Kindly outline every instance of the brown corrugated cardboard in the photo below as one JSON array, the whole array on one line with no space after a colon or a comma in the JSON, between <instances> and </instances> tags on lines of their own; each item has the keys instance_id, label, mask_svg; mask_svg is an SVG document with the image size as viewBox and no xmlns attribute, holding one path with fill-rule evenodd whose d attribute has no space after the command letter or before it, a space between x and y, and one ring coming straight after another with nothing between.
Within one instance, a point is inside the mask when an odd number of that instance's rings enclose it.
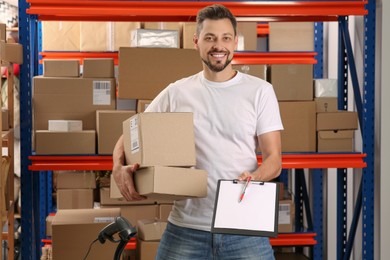
<instances>
[{"instance_id":1,"label":"brown corrugated cardboard","mask_svg":"<svg viewBox=\"0 0 390 260\"><path fill-rule=\"evenodd\" d=\"M51 131L71 132L74 131L82 131L83 129L81 120L48 120L48 130Z\"/></svg>"},{"instance_id":2,"label":"brown corrugated cardboard","mask_svg":"<svg viewBox=\"0 0 390 260\"><path fill-rule=\"evenodd\" d=\"M141 23L139 22L113 22L114 40L114 51L118 51L120 47L130 47L131 30L132 31L134 29L141 28Z\"/></svg>"},{"instance_id":3,"label":"brown corrugated cardboard","mask_svg":"<svg viewBox=\"0 0 390 260\"><path fill-rule=\"evenodd\" d=\"M196 32L196 23L194 22L184 22L183 25L183 49L195 49L193 39Z\"/></svg>"},{"instance_id":4,"label":"brown corrugated cardboard","mask_svg":"<svg viewBox=\"0 0 390 260\"><path fill-rule=\"evenodd\" d=\"M283 200L279 201L278 230L278 232L282 233L285 232L293 232L294 230L295 210L294 206L294 202L290 199L291 200Z\"/></svg>"},{"instance_id":5,"label":"brown corrugated cardboard","mask_svg":"<svg viewBox=\"0 0 390 260\"><path fill-rule=\"evenodd\" d=\"M50 59L46 59L44 60L43 61L43 72L44 70L43 76L46 77L79 77L80 75L80 64L79 60L67 59L68 60Z\"/></svg>"},{"instance_id":6,"label":"brown corrugated cardboard","mask_svg":"<svg viewBox=\"0 0 390 260\"><path fill-rule=\"evenodd\" d=\"M76 132L57 132L45 130L36 130L35 133L35 150L36 154L53 154L51 155L60 154L96 154L96 131L92 130L88 130Z\"/></svg>"},{"instance_id":7,"label":"brown corrugated cardboard","mask_svg":"<svg viewBox=\"0 0 390 260\"><path fill-rule=\"evenodd\" d=\"M318 152L353 152L353 142L354 130L341 130L337 131L318 131Z\"/></svg>"},{"instance_id":8,"label":"brown corrugated cardboard","mask_svg":"<svg viewBox=\"0 0 390 260\"><path fill-rule=\"evenodd\" d=\"M54 215L50 215L46 217L46 236L51 237L52 235L52 224L54 217Z\"/></svg>"},{"instance_id":9,"label":"brown corrugated cardboard","mask_svg":"<svg viewBox=\"0 0 390 260\"><path fill-rule=\"evenodd\" d=\"M193 117L192 113L142 113L133 116L127 120L123 122L123 132L125 155L127 164L139 163L141 167L153 166L157 165L166 166L194 166L196 162L194 136Z\"/></svg>"},{"instance_id":10,"label":"brown corrugated cardboard","mask_svg":"<svg viewBox=\"0 0 390 260\"><path fill-rule=\"evenodd\" d=\"M6 24L2 23L0 23L0 41L6 41Z\"/></svg>"},{"instance_id":11,"label":"brown corrugated cardboard","mask_svg":"<svg viewBox=\"0 0 390 260\"><path fill-rule=\"evenodd\" d=\"M5 43L4 41L0 41L0 56L2 61L4 61L18 64L22 64L23 62L23 47L21 44L17 43Z\"/></svg>"},{"instance_id":12,"label":"brown corrugated cardboard","mask_svg":"<svg viewBox=\"0 0 390 260\"><path fill-rule=\"evenodd\" d=\"M57 173L56 180L56 185L57 189L92 189L96 188L96 174L93 172L73 172L61 171Z\"/></svg>"},{"instance_id":13,"label":"brown corrugated cardboard","mask_svg":"<svg viewBox=\"0 0 390 260\"><path fill-rule=\"evenodd\" d=\"M110 58L87 58L83 60L83 78L114 78L114 59Z\"/></svg>"},{"instance_id":14,"label":"brown corrugated cardboard","mask_svg":"<svg viewBox=\"0 0 390 260\"><path fill-rule=\"evenodd\" d=\"M156 200L152 199L139 200L135 201L128 201L124 198L119 195L115 198L110 198L110 188L104 187L105 188L100 188L100 204L103 206L122 205L139 205L156 204ZM116 190L119 192L119 189Z\"/></svg>"},{"instance_id":15,"label":"brown corrugated cardboard","mask_svg":"<svg viewBox=\"0 0 390 260\"><path fill-rule=\"evenodd\" d=\"M57 189L57 209L89 209L93 208L94 201L93 196L93 189Z\"/></svg>"},{"instance_id":16,"label":"brown corrugated cardboard","mask_svg":"<svg viewBox=\"0 0 390 260\"><path fill-rule=\"evenodd\" d=\"M172 209L173 204L160 204L159 207L159 219L162 221L167 221L170 213Z\"/></svg>"},{"instance_id":17,"label":"brown corrugated cardboard","mask_svg":"<svg viewBox=\"0 0 390 260\"><path fill-rule=\"evenodd\" d=\"M33 107L34 115L34 130L48 130L48 120L82 120L84 130L96 130L96 110L115 110L115 79L103 78L66 78L62 77L54 78L47 78L39 76L34 77Z\"/></svg>"},{"instance_id":18,"label":"brown corrugated cardboard","mask_svg":"<svg viewBox=\"0 0 390 260\"><path fill-rule=\"evenodd\" d=\"M254 76L265 80L266 78L266 66L264 65L233 65L233 69L234 69L247 74L252 75Z\"/></svg>"},{"instance_id":19,"label":"brown corrugated cardboard","mask_svg":"<svg viewBox=\"0 0 390 260\"><path fill-rule=\"evenodd\" d=\"M120 208L111 208L109 209L95 209L59 210L53 220L52 229L53 234L52 239L53 259L60 260L79 259L83 259L92 241L93 241L97 238L100 231L109 224L115 220L115 217L120 216ZM88 259L112 259L118 244L107 242L103 244L99 243L94 244L90 253L89 254Z\"/></svg>"},{"instance_id":20,"label":"brown corrugated cardboard","mask_svg":"<svg viewBox=\"0 0 390 260\"><path fill-rule=\"evenodd\" d=\"M152 101L153 100L137 100L137 113L141 113L145 111L148 106Z\"/></svg>"},{"instance_id":21,"label":"brown corrugated cardboard","mask_svg":"<svg viewBox=\"0 0 390 260\"><path fill-rule=\"evenodd\" d=\"M177 200L195 197L203 197L207 196L207 174L204 170L185 168L157 166L138 169L134 177L135 186L139 194L147 196L148 198L165 199Z\"/></svg>"},{"instance_id":22,"label":"brown corrugated cardboard","mask_svg":"<svg viewBox=\"0 0 390 260\"><path fill-rule=\"evenodd\" d=\"M324 130L356 130L358 127L358 119L357 112L347 111L339 111L335 112L329 112L317 113L317 131Z\"/></svg>"},{"instance_id":23,"label":"brown corrugated cardboard","mask_svg":"<svg viewBox=\"0 0 390 260\"><path fill-rule=\"evenodd\" d=\"M80 23L80 51L113 51L111 36L111 22L84 22L84 21Z\"/></svg>"},{"instance_id":24,"label":"brown corrugated cardboard","mask_svg":"<svg viewBox=\"0 0 390 260\"><path fill-rule=\"evenodd\" d=\"M256 50L257 48L257 22L238 22L237 25L237 31L238 41L237 50L240 51L245 51Z\"/></svg>"},{"instance_id":25,"label":"brown corrugated cardboard","mask_svg":"<svg viewBox=\"0 0 390 260\"><path fill-rule=\"evenodd\" d=\"M1 114L2 118L1 116L2 130L4 131L9 130L10 125L9 122L9 110L6 108L2 108L1 110Z\"/></svg>"},{"instance_id":26,"label":"brown corrugated cardboard","mask_svg":"<svg viewBox=\"0 0 390 260\"><path fill-rule=\"evenodd\" d=\"M158 205L123 205L118 207L121 209L121 216L127 219L130 223L131 224L135 226L136 225L138 220L145 219L156 219L158 216ZM119 206L105 206L102 208L108 208L117 207Z\"/></svg>"},{"instance_id":27,"label":"brown corrugated cardboard","mask_svg":"<svg viewBox=\"0 0 390 260\"><path fill-rule=\"evenodd\" d=\"M159 245L159 241L144 241L140 239L137 239L136 250L136 260L154 260L157 253L157 250Z\"/></svg>"},{"instance_id":28,"label":"brown corrugated cardboard","mask_svg":"<svg viewBox=\"0 0 390 260\"><path fill-rule=\"evenodd\" d=\"M42 51L80 51L80 22L73 22L59 21L61 22L53 21L42 21Z\"/></svg>"},{"instance_id":29,"label":"brown corrugated cardboard","mask_svg":"<svg viewBox=\"0 0 390 260\"><path fill-rule=\"evenodd\" d=\"M269 51L314 51L314 22L269 22Z\"/></svg>"},{"instance_id":30,"label":"brown corrugated cardboard","mask_svg":"<svg viewBox=\"0 0 390 260\"><path fill-rule=\"evenodd\" d=\"M145 241L157 241L161 239L162 235L166 228L167 224L167 222L159 220L151 219L142 219L137 221L137 237Z\"/></svg>"},{"instance_id":31,"label":"brown corrugated cardboard","mask_svg":"<svg viewBox=\"0 0 390 260\"><path fill-rule=\"evenodd\" d=\"M322 112L336 112L338 109L338 102L337 98L333 97L324 97L320 98L316 98L314 99L316 103L316 111L317 113Z\"/></svg>"},{"instance_id":32,"label":"brown corrugated cardboard","mask_svg":"<svg viewBox=\"0 0 390 260\"><path fill-rule=\"evenodd\" d=\"M119 70L118 97L124 99L153 99L166 87L171 83L199 72L202 70L202 64L197 50L184 49L162 48L130 48L124 47L119 49Z\"/></svg>"},{"instance_id":33,"label":"brown corrugated cardboard","mask_svg":"<svg viewBox=\"0 0 390 260\"><path fill-rule=\"evenodd\" d=\"M306 101L304 102L279 102L279 107L284 129L281 133L282 141L282 152L316 152L316 109L314 101Z\"/></svg>"},{"instance_id":34,"label":"brown corrugated cardboard","mask_svg":"<svg viewBox=\"0 0 390 260\"><path fill-rule=\"evenodd\" d=\"M136 111L128 111L120 110L122 111L112 110L96 110L96 121L97 119L96 125L98 145L98 154L112 154L115 145L119 138L123 132L123 122L127 119L136 114Z\"/></svg>"},{"instance_id":35,"label":"brown corrugated cardboard","mask_svg":"<svg viewBox=\"0 0 390 260\"><path fill-rule=\"evenodd\" d=\"M269 67L267 71L267 80L273 85L278 101L313 101L313 65L309 64L276 64Z\"/></svg>"}]
</instances>

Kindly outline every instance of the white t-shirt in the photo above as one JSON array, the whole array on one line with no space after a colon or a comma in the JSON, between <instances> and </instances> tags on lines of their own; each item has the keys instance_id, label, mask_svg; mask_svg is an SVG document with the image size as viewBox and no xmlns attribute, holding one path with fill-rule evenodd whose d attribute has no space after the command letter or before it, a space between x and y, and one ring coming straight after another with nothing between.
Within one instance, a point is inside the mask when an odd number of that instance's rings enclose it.
<instances>
[{"instance_id":1,"label":"white t-shirt","mask_svg":"<svg viewBox=\"0 0 390 260\"><path fill-rule=\"evenodd\" d=\"M176 225L201 230L210 231L216 192L217 183L219 179L235 179L244 171L254 171L258 166L256 155L257 136L269 132L283 129L276 97L272 85L262 79L238 72L234 78L225 82L211 82L204 78L203 72L194 75L171 84L160 93L147 108L146 112L192 112L194 117L196 156L196 168L206 170L208 174L208 194L206 198L200 198L175 201L173 209L169 217L169 221Z\"/></svg>"}]
</instances>

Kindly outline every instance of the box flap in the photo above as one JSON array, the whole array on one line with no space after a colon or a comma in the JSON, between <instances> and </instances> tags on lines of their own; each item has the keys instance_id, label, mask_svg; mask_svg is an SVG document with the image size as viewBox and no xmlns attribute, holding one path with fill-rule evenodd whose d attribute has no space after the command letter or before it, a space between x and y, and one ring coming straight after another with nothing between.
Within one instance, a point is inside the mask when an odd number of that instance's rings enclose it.
<instances>
[{"instance_id":1,"label":"box flap","mask_svg":"<svg viewBox=\"0 0 390 260\"><path fill-rule=\"evenodd\" d=\"M53 220L52 225L80 224L99 223L109 223L114 221L116 216L120 216L120 208L103 208L99 209L70 209L58 210Z\"/></svg>"},{"instance_id":2,"label":"box flap","mask_svg":"<svg viewBox=\"0 0 390 260\"><path fill-rule=\"evenodd\" d=\"M318 134L320 139L338 139L353 138L354 130L348 130L344 131L340 130L338 131L319 131Z\"/></svg>"}]
</instances>

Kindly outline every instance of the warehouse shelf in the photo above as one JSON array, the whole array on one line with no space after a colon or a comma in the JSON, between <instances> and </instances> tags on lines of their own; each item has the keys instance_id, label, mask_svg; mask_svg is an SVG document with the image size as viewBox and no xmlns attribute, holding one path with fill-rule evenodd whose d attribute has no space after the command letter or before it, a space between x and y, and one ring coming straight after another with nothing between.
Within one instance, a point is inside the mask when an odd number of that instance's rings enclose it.
<instances>
[{"instance_id":1,"label":"warehouse shelf","mask_svg":"<svg viewBox=\"0 0 390 260\"><path fill-rule=\"evenodd\" d=\"M257 36L260 37L264 37L268 35L269 35L269 24L267 23L258 23L257 26Z\"/></svg>"},{"instance_id":2,"label":"warehouse shelf","mask_svg":"<svg viewBox=\"0 0 390 260\"><path fill-rule=\"evenodd\" d=\"M194 21L198 10L214 2L155 1L151 2L145 1L116 1L82 0L61 0L57 1L49 0L28 0L30 7L26 10L27 14L34 15L38 15L38 20L51 20L108 21ZM220 2L232 10L239 20L272 21L337 21L338 16L361 15L366 15L368 11L364 8L368 1L271 1L241 2L223 1Z\"/></svg>"},{"instance_id":3,"label":"warehouse shelf","mask_svg":"<svg viewBox=\"0 0 390 260\"><path fill-rule=\"evenodd\" d=\"M312 246L317 244L317 242L315 238L317 234L313 232L306 232L304 233L279 233L277 237L275 238L270 238L270 244L273 246Z\"/></svg>"},{"instance_id":4,"label":"warehouse shelf","mask_svg":"<svg viewBox=\"0 0 390 260\"><path fill-rule=\"evenodd\" d=\"M252 52L236 52L233 59L232 64L244 64L248 65L253 64L316 64L317 62L315 58L317 54L316 52L258 52L254 51ZM114 62L117 66L118 62L118 52L40 52L41 58L42 56L41 62L45 59L79 59L82 65L83 59L88 58L110 58L114 59Z\"/></svg>"},{"instance_id":5,"label":"warehouse shelf","mask_svg":"<svg viewBox=\"0 0 390 260\"><path fill-rule=\"evenodd\" d=\"M366 167L366 163L364 162L365 154L356 153L330 154L318 154L315 153L311 154L288 154L282 155L282 169L307 168L315 169L326 168L362 168ZM50 156L37 155L28 157L32 164L28 167L30 171L66 170L112 170L112 156ZM259 165L262 162L262 158L259 154L258 159Z\"/></svg>"},{"instance_id":6,"label":"warehouse shelf","mask_svg":"<svg viewBox=\"0 0 390 260\"><path fill-rule=\"evenodd\" d=\"M362 154L340 154L334 155L318 154L318 159L309 154L302 155L288 154L282 156L285 168L308 167L313 169L313 204L313 227L316 243L313 248L313 259L323 259L323 217L323 185L321 168L339 167L352 168L364 168L362 195L364 199L357 199L357 204L363 204L362 210L363 234L362 254L364 259L373 259L373 177L374 151L373 147L374 101L374 80L375 28L375 1L350 0L342 1L276 1L218 2L230 8L240 21L338 21L342 26L350 15L365 16L365 35L364 76L364 109L360 109L361 128L364 146ZM19 2L20 14L20 34L25 53L26 65L21 68L21 106L23 125L21 130L22 142L22 171L28 173L30 169L47 169L52 162L45 162L45 156L31 156L31 79L38 71L37 39L40 35L37 31L37 20L70 21L194 21L198 9L215 2L181 1L155 1L151 2L143 1L63 0L23 0ZM22 254L27 259L35 259L39 257L40 240L35 238L43 237L42 231L44 226L43 217L47 215L42 197L45 191L37 189L43 187L47 174L39 172L32 174L22 174L22 196L25 200L22 205L23 216L22 229L25 234L22 244ZM316 31L316 50L319 54L311 64L319 63L314 74L316 78L322 77L322 29ZM352 239L346 240L346 224L338 225L337 231L344 235L337 241L341 250L337 258L348 257L348 248ZM338 222L346 208L346 186L341 181L338 185ZM239 52L233 61L237 64L259 64L260 57L241 56ZM111 159L109 155L105 165L96 164L92 167L110 170ZM56 167L80 167L80 165L71 165L62 158ZM340 60L347 60L344 55L346 49L351 46L342 46L339 56ZM340 75L346 82L348 77ZM348 61L353 61L353 57L348 57ZM346 105L346 98L341 102ZM350 232L350 236L354 236L354 232ZM266 26L261 29L266 32ZM349 33L344 31L343 36ZM340 84L345 87L349 84ZM355 212L359 212L358 207Z\"/></svg>"}]
</instances>

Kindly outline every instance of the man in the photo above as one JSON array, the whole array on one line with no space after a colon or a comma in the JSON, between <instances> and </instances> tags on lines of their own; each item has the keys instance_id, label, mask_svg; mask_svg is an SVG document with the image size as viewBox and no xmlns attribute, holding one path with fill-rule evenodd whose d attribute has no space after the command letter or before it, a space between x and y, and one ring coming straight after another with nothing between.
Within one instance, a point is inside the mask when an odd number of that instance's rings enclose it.
<instances>
[{"instance_id":1,"label":"man","mask_svg":"<svg viewBox=\"0 0 390 260\"><path fill-rule=\"evenodd\" d=\"M193 40L203 62L203 71L199 73L171 84L158 95L148 107L147 112L192 112L194 116L196 155L196 168L208 171L208 197L176 201L169 217L169 223L160 243L156 259L166 260L171 259L181 260L186 259L274 259L273 252L268 239L263 237L214 234L210 233L217 182L220 179L236 179L245 180L250 176L255 180L268 181L278 176L281 170L281 147L280 132L283 128L280 117L278 105L272 86L264 80L238 72L232 69L231 61L237 44L236 19L226 7L219 5L213 5L200 10L197 17L197 30ZM133 176L139 165L124 166L123 141L121 136L113 153L114 163L113 174L120 190L124 197L129 200L139 200L144 198L134 189ZM255 150L258 144L262 152L263 164L258 168Z\"/></svg>"}]
</instances>

